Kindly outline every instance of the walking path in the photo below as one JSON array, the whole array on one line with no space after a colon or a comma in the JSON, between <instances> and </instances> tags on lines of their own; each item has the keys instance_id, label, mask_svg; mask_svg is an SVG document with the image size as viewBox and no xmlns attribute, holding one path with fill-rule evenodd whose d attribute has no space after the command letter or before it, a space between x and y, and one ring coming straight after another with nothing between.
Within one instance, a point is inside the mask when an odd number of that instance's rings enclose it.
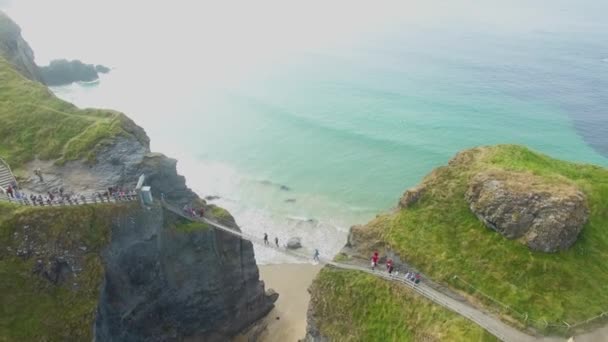
<instances>
[{"instance_id":1,"label":"walking path","mask_svg":"<svg viewBox=\"0 0 608 342\"><path fill-rule=\"evenodd\" d=\"M48 206L71 206L92 204L113 203L119 203L135 201L140 198L136 195L112 196L100 196L97 194L87 194L89 195L76 196L72 196L68 199L57 198L51 201L33 202L26 196L19 199L9 197L4 195L0 197L0 201L3 201L25 206L39 206L43 207Z\"/></svg>"},{"instance_id":2,"label":"walking path","mask_svg":"<svg viewBox=\"0 0 608 342\"><path fill-rule=\"evenodd\" d=\"M320 258L320 263L333 266L337 268L363 272L391 281L400 283L410 288L414 291L432 301L470 320L486 330L501 340L507 342L518 342L541 341L551 342L563 341L566 339L553 337L538 337L529 335L510 326L504 323L497 318L486 313L464 302L459 301L444 294L434 289L423 283L415 284L403 278L391 275L386 272L372 270L368 267L362 265L339 263L328 259ZM193 221L198 221L206 223L216 228L241 238L258 244L267 248L271 248L285 254L310 261L313 260L312 254L305 254L292 250L285 249L264 243L263 239L252 236L238 231L203 217L194 217L184 214L182 210L163 201L163 206L168 210L183 218Z\"/></svg>"},{"instance_id":3,"label":"walking path","mask_svg":"<svg viewBox=\"0 0 608 342\"><path fill-rule=\"evenodd\" d=\"M319 263L342 269L364 272L389 281L398 282L430 300L468 319L503 341L509 342L554 341L564 341L564 339L551 337L535 337L520 331L504 323L497 318L474 307L465 302L453 298L423 283L416 284L403 278L380 271L372 270L366 265L341 263L319 257ZM313 253L304 253L279 247L265 243L263 239L243 233L216 222L203 217L193 217L185 214L181 209L162 201L162 205L168 210L183 218L193 221L203 222L228 233L238 237L291 256L308 261L313 261ZM139 197L134 195L115 197L100 196L95 194L91 194L67 200L56 200L42 204L34 204L27 199L12 199L5 197L0 199L18 204L32 206L65 206L104 203L114 203L134 201ZM0 160L0 178L3 173L2 164Z\"/></svg>"}]
</instances>

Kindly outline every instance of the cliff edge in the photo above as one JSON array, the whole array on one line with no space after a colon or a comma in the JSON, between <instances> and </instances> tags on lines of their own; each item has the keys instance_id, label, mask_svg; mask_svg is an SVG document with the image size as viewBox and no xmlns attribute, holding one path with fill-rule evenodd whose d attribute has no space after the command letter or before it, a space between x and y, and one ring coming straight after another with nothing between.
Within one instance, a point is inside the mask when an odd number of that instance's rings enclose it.
<instances>
[{"instance_id":1,"label":"cliff edge","mask_svg":"<svg viewBox=\"0 0 608 342\"><path fill-rule=\"evenodd\" d=\"M422 273L423 280L435 289L497 315L506 322L531 334L573 336L606 323L602 313L608 311L608 264L604 262L608 255L608 170L602 167L561 161L518 145L499 145L475 148L460 152L445 165L434 170L417 186L405 192L394 211L379 215L369 223L351 228L347 245L337 259L368 264L373 251L380 251L382 264L388 257L394 260L396 272L414 271ZM467 341L480 339L473 327L453 319L437 306L431 306L424 300L383 281L345 271L324 268L312 285L308 340L315 341L349 339L372 340L388 332L402 340L444 340ZM429 324L438 320L443 324L434 327Z\"/></svg>"},{"instance_id":2,"label":"cliff edge","mask_svg":"<svg viewBox=\"0 0 608 342\"><path fill-rule=\"evenodd\" d=\"M0 340L48 341L181 341L185 340L226 341L272 310L276 295L267 295L259 276L251 243L203 225L184 221L165 211L157 204L143 208L137 203L83 205L74 207L22 207L0 201L0 307ZM17 30L0 37L0 156L11 165L23 192L43 195L61 189L66 192L91 194L113 188L132 189L142 173L157 199L163 194L166 200L176 205L205 209L208 216L239 229L229 212L206 203L187 187L185 178L176 172L176 160L151 151L147 134L124 114L110 110L80 109L55 97L35 76L33 58L24 41L14 45ZM16 62L9 61L4 56L17 57ZM33 173L39 168L41 177ZM9 20L3 15L4 24Z\"/></svg>"},{"instance_id":3,"label":"cliff edge","mask_svg":"<svg viewBox=\"0 0 608 342\"><path fill-rule=\"evenodd\" d=\"M31 80L43 83L44 82L40 71L34 61L34 53L29 44L25 41L21 35L21 28L10 18L4 12L0 11L0 55L12 64L22 75Z\"/></svg>"}]
</instances>

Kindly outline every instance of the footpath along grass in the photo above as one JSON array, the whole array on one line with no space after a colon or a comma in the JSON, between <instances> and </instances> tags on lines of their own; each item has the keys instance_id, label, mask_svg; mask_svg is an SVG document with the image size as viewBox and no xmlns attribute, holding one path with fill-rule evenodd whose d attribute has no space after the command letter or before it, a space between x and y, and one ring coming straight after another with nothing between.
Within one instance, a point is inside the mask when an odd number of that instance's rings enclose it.
<instances>
[{"instance_id":1,"label":"footpath along grass","mask_svg":"<svg viewBox=\"0 0 608 342\"><path fill-rule=\"evenodd\" d=\"M563 321L573 324L599 314L608 310L608 170L596 166L575 164L553 159L520 146L509 145L474 149L466 152L448 166L439 169L424 179L428 189L420 201L410 208L379 217L366 226L404 258L425 272L429 277L470 293L485 302L484 297L460 280L465 280L484 293L500 301L514 310L528 316L528 323L541 322L534 326L546 332L566 333L562 329L549 326L544 328L544 322L564 326ZM574 245L567 251L552 254L532 251L517 241L509 240L486 228L470 211L464 197L469 179L480 170L498 169L527 172L543 178L549 183L566 182L577 185L586 195L590 209L590 219ZM526 320L510 310L501 308L501 313L523 324ZM489 304L495 309L500 306Z\"/></svg>"},{"instance_id":2,"label":"footpath along grass","mask_svg":"<svg viewBox=\"0 0 608 342\"><path fill-rule=\"evenodd\" d=\"M332 341L458 341L468 342L497 341L492 335L468 320L423 298L401 285L385 281L364 273L340 270L326 267L320 273L311 287L311 304L314 308L315 321L320 331Z\"/></svg>"}]
</instances>

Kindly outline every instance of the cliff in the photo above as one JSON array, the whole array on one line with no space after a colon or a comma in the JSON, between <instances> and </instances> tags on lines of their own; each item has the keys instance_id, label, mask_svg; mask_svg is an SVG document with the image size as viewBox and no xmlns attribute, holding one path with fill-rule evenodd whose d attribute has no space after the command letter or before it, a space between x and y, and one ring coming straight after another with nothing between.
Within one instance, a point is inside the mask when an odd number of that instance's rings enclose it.
<instances>
[{"instance_id":1,"label":"cliff","mask_svg":"<svg viewBox=\"0 0 608 342\"><path fill-rule=\"evenodd\" d=\"M182 229L183 222L157 207L147 211L141 209L114 219L111 242L103 254L105 276L95 322L95 338L99 341L183 341L187 337L207 341L226 341L269 312L273 305L272 300L265 295L264 286L260 281L251 243L237 239L228 234L205 227Z\"/></svg>"},{"instance_id":2,"label":"cliff","mask_svg":"<svg viewBox=\"0 0 608 342\"><path fill-rule=\"evenodd\" d=\"M10 18L4 12L0 11L0 55L8 61L24 76L29 79L34 81L43 82L42 76L34 61L34 54L31 48L21 35L21 28Z\"/></svg>"},{"instance_id":3,"label":"cliff","mask_svg":"<svg viewBox=\"0 0 608 342\"><path fill-rule=\"evenodd\" d=\"M470 149L459 153L446 165L433 170L418 186L405 192L395 210L378 216L366 225L351 227L347 245L338 258L368 261L373 251L378 250L382 256L391 257L400 270L413 268L422 272L424 278L437 282L437 288L456 295L485 310L496 313L509 324L541 334L557 334L569 336L605 322L601 318L587 322L608 309L608 266L605 262L608 253L608 170L597 166L578 164L557 160L521 146L502 145ZM402 331L394 332L406 340L418 340L409 334L424 333L429 340L443 340L446 329L452 331L451 340L472 340L472 330L444 315L441 327L429 328L427 320L438 318L442 310L422 303L400 307L393 302L419 303L396 290L370 294L368 288L384 288L388 285L382 281L350 276L349 272L324 269L311 288L312 294L309 324L309 339L315 341L327 337L343 339L358 335L363 340L372 337L380 331L392 331L392 315L403 317ZM355 306L347 303L357 297ZM354 311L353 319L346 319Z\"/></svg>"},{"instance_id":4,"label":"cliff","mask_svg":"<svg viewBox=\"0 0 608 342\"><path fill-rule=\"evenodd\" d=\"M272 307L276 296L267 295L260 280L251 244L203 225L187 223L155 206L143 209L137 204L42 208L24 208L0 203L0 307L0 340L39 341L81 341L94 339L100 341L179 341L189 338L223 342L265 315ZM0 56L0 156L11 164L21 185L29 192L44 193L62 187L67 191L86 193L104 190L111 186L133 187L142 173L158 199L162 193L170 203L206 208L210 216L219 215L238 229L230 214L220 208L209 206L187 187L185 178L176 172L176 160L150 151L147 134L124 114L108 110L80 109L57 98L42 84L25 78L14 64ZM31 171L40 167L45 181L39 181Z\"/></svg>"},{"instance_id":5,"label":"cliff","mask_svg":"<svg viewBox=\"0 0 608 342\"><path fill-rule=\"evenodd\" d=\"M0 282L2 313L0 317L0 338L8 340L90 340L94 337L97 341L181 341L188 337L211 341L225 341L267 313L272 307L272 299L265 295L263 283L260 282L251 244L207 227L190 227L183 229L186 224L157 206L144 210L137 204L54 208L16 208L0 205L0 272L3 276Z\"/></svg>"}]
</instances>

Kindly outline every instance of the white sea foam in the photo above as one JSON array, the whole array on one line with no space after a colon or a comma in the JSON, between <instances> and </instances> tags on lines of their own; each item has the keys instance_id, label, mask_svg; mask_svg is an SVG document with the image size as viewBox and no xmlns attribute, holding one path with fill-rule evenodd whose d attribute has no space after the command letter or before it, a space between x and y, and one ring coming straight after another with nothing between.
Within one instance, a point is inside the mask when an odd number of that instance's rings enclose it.
<instances>
[{"instance_id":1,"label":"white sea foam","mask_svg":"<svg viewBox=\"0 0 608 342\"><path fill-rule=\"evenodd\" d=\"M243 231L256 236L263 237L264 233L268 234L270 242L274 244L275 237L279 238L279 245L284 246L290 237L300 237L304 251L312 252L318 248L322 257L333 257L344 245L348 229L348 220L341 217L333 217L325 213L315 213L315 208L306 205L309 203L320 203L321 197L314 200L306 199L311 195L299 194L293 190L288 196L298 199L296 203L286 203L282 200L276 198L275 194L282 191L277 187L268 187L258 181L243 176L233 168L223 163L212 161L201 161L185 156L181 156L178 163L180 173L184 174L188 180L188 185L202 197L207 196L219 196L211 202L230 211ZM260 246L253 246L258 264L287 263L296 263L302 261ZM327 207L334 207L336 204L328 204ZM300 215L304 211L308 215ZM256 193L255 199L251 194Z\"/></svg>"}]
</instances>

